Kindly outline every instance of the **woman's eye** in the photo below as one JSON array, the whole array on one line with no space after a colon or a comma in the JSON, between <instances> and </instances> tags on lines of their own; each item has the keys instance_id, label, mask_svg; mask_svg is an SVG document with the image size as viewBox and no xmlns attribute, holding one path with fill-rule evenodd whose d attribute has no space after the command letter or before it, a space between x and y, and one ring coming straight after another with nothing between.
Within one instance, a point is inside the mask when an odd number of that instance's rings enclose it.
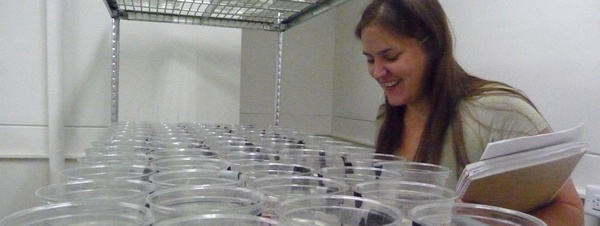
<instances>
[{"instance_id":1,"label":"woman's eye","mask_svg":"<svg viewBox=\"0 0 600 226\"><path fill-rule=\"evenodd\" d=\"M367 57L367 63L371 64L374 63L374 59L370 57Z\"/></svg>"},{"instance_id":2,"label":"woman's eye","mask_svg":"<svg viewBox=\"0 0 600 226\"><path fill-rule=\"evenodd\" d=\"M384 58L388 61L395 61L399 58L399 54L396 55L388 56L387 56Z\"/></svg>"}]
</instances>

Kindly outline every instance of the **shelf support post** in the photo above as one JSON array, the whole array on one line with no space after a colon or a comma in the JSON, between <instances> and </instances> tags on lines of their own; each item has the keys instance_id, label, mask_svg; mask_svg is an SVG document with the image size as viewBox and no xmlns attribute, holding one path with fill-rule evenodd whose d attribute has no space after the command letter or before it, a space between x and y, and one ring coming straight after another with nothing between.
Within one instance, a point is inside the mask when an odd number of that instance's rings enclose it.
<instances>
[{"instance_id":1,"label":"shelf support post","mask_svg":"<svg viewBox=\"0 0 600 226\"><path fill-rule=\"evenodd\" d=\"M47 141L48 149L49 177L50 183L60 183L61 173L65 166L65 143L66 137L65 132L66 116L65 112L68 105L64 102L64 80L66 76L63 75L62 58L63 54L61 46L61 41L63 37L62 26L63 5L61 0L49 0L46 5L46 12L47 16L46 25L46 35L47 47L46 56L47 58L46 67L48 79L47 84L48 88L47 92L48 114L48 130Z\"/></svg>"},{"instance_id":2,"label":"shelf support post","mask_svg":"<svg viewBox=\"0 0 600 226\"><path fill-rule=\"evenodd\" d=\"M119 94L119 68L120 36L119 34L120 30L120 20L118 16L113 17L112 36L112 56L111 79L111 123L115 123L118 122L119 104L118 106Z\"/></svg>"},{"instance_id":3,"label":"shelf support post","mask_svg":"<svg viewBox=\"0 0 600 226\"><path fill-rule=\"evenodd\" d=\"M283 20L281 12L278 12L276 26L277 24L278 36L276 54L276 71L275 78L276 88L275 92L274 115L274 126L279 126L280 122L280 115L281 93L281 83L282 65L281 67L282 61L282 53L283 33L282 20Z\"/></svg>"}]
</instances>

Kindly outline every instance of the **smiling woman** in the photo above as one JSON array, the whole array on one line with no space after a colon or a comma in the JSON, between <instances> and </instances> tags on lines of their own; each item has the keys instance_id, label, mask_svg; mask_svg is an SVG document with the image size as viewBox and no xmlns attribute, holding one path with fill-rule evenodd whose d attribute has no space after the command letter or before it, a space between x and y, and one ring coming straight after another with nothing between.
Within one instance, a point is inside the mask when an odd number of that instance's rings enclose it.
<instances>
[{"instance_id":1,"label":"smiling woman","mask_svg":"<svg viewBox=\"0 0 600 226\"><path fill-rule=\"evenodd\" d=\"M373 78L377 81L384 90L386 96L389 103L394 106L405 105L418 106L420 102L423 102L420 88L424 78L424 72L427 56L419 41L413 38L403 37L398 37L388 31L383 27L375 24L365 28L362 32L362 42L364 53L367 58L369 72Z\"/></svg>"},{"instance_id":2,"label":"smiling woman","mask_svg":"<svg viewBox=\"0 0 600 226\"><path fill-rule=\"evenodd\" d=\"M489 142L522 136L535 135L552 131L551 127L523 92L504 83L486 80L470 75L456 61L453 54L453 42L445 13L437 0L374 0L364 11L360 21L356 27L355 34L361 41L370 74L381 86L385 95L385 112L378 136L376 147L378 153L396 154L413 161L440 164L455 170L458 176L466 164L479 160L485 145ZM582 204L570 179L551 203L530 213L543 219L550 225L581 225L583 221Z\"/></svg>"}]
</instances>

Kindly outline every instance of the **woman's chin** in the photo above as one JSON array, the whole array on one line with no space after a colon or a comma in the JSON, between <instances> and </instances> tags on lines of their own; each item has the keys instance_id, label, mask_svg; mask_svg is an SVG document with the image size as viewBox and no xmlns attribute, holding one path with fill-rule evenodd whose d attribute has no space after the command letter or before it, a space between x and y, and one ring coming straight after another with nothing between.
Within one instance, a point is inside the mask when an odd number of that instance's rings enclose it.
<instances>
[{"instance_id":1,"label":"woman's chin","mask_svg":"<svg viewBox=\"0 0 600 226\"><path fill-rule=\"evenodd\" d=\"M396 100L388 98L388 103L392 106L396 107L398 106L402 106L406 104L405 101L401 100Z\"/></svg>"},{"instance_id":2,"label":"woman's chin","mask_svg":"<svg viewBox=\"0 0 600 226\"><path fill-rule=\"evenodd\" d=\"M398 92L385 92L385 95L388 103L392 106L401 106L406 105L407 101L405 95L401 94Z\"/></svg>"}]
</instances>

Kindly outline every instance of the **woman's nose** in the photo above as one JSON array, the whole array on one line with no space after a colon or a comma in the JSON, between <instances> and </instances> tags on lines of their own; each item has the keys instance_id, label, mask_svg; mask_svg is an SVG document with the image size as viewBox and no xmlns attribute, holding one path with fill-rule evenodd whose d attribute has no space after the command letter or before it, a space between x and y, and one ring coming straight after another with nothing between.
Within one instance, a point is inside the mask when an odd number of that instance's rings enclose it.
<instances>
[{"instance_id":1,"label":"woman's nose","mask_svg":"<svg viewBox=\"0 0 600 226\"><path fill-rule=\"evenodd\" d=\"M384 64L376 62L374 62L372 66L372 71L371 73L374 78L379 78L387 74L388 72Z\"/></svg>"}]
</instances>

